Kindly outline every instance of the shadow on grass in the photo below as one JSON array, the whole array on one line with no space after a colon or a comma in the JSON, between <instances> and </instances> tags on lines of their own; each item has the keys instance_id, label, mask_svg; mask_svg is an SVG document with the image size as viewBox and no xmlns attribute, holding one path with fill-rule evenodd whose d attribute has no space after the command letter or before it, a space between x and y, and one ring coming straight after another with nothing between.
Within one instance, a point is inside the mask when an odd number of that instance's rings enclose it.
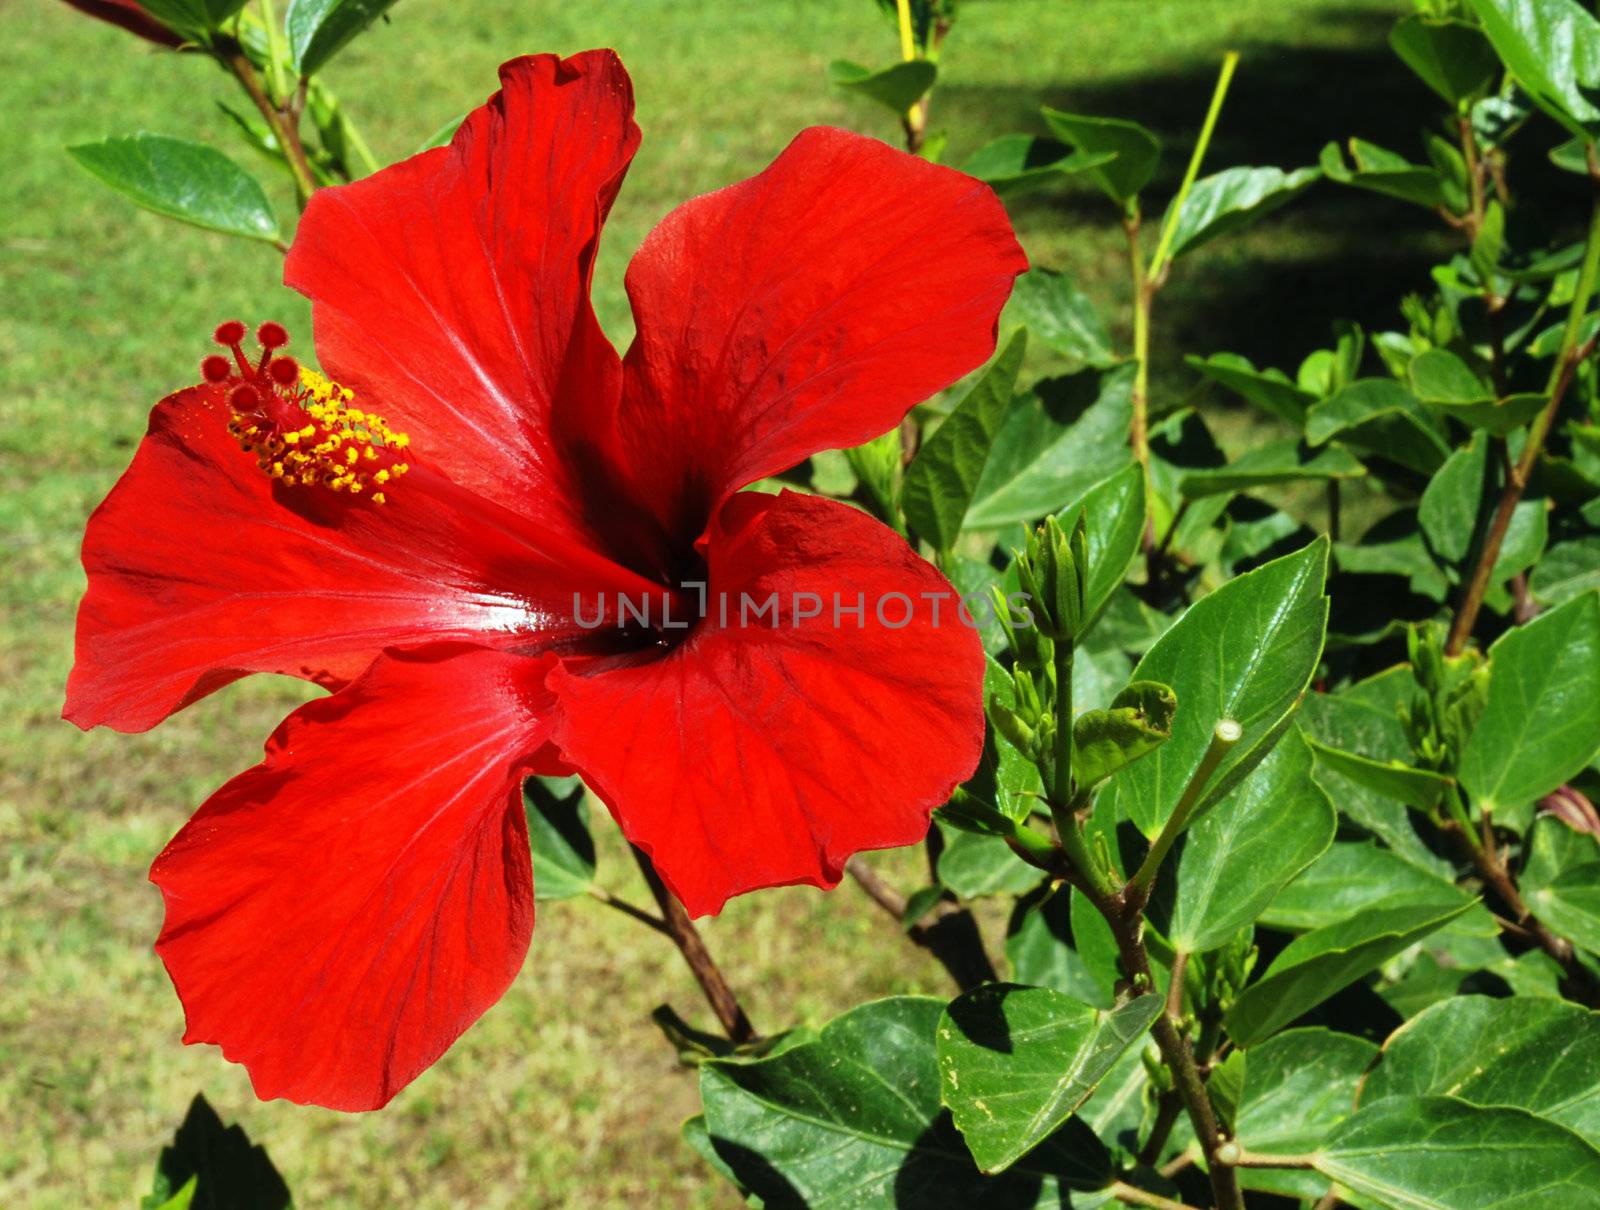
<instances>
[{"instance_id":1,"label":"shadow on grass","mask_svg":"<svg viewBox=\"0 0 1600 1210\"><path fill-rule=\"evenodd\" d=\"M1234 235L1180 263L1157 303L1158 340L1152 369L1159 380L1185 375L1177 362L1181 352L1233 351L1292 372L1306 353L1329 342L1332 320L1349 317L1369 329L1399 327L1398 300L1407 293L1430 290L1429 269L1460 246L1436 214L1415 206L1324 181L1255 230L1271 233L1265 239ZM1322 44L1311 46L1245 38L1234 46L1243 55L1203 171L1237 165L1271 165L1288 169L1314 164L1326 143L1360 137L1425 163L1421 131L1441 128L1446 108L1396 57L1386 43L1394 16L1336 4L1306 13ZM1155 224L1178 185L1216 79L1221 50L1148 73L1047 88L953 85L940 89L940 105L984 114L992 130L1044 132L1039 106L1138 120L1162 137L1161 165L1146 192L1146 227ZM1575 180L1551 168L1544 153L1559 137L1542 122L1519 137L1512 174L1524 219L1536 215L1549 230L1579 233L1586 201ZM1117 217L1110 202L1085 183L1017 198L1011 205L1019 224L1114 229ZM1138 22L1138 5L1129 3L1129 22Z\"/></svg>"}]
</instances>

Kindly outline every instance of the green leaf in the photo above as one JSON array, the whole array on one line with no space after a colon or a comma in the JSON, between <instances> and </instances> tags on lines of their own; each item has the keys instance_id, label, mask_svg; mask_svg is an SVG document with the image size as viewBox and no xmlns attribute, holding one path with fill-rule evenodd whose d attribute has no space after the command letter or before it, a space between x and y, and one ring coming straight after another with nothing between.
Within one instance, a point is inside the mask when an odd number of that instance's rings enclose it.
<instances>
[{"instance_id":1,"label":"green leaf","mask_svg":"<svg viewBox=\"0 0 1600 1210\"><path fill-rule=\"evenodd\" d=\"M1312 746L1318 761L1352 781L1386 797L1392 798L1425 812L1430 811L1436 806L1452 783L1449 777L1396 760L1380 761L1313 742Z\"/></svg>"},{"instance_id":2,"label":"green leaf","mask_svg":"<svg viewBox=\"0 0 1600 1210\"><path fill-rule=\"evenodd\" d=\"M299 76L310 76L318 71L358 34L386 12L395 0L290 0L284 19L291 62Z\"/></svg>"},{"instance_id":3,"label":"green leaf","mask_svg":"<svg viewBox=\"0 0 1600 1210\"><path fill-rule=\"evenodd\" d=\"M1098 1008L1110 1008L1115 1000L1113 996L1074 948L1070 913L1071 896L1064 886L1015 914L1005 944L1006 957L1010 964L1013 981L1031 986L1048 987Z\"/></svg>"},{"instance_id":4,"label":"green leaf","mask_svg":"<svg viewBox=\"0 0 1600 1210\"><path fill-rule=\"evenodd\" d=\"M1044 872L1018 858L1002 838L963 831L947 833L947 843L938 860L937 875L940 882L963 899L970 900L998 894L1021 894L1031 889L1041 881Z\"/></svg>"},{"instance_id":5,"label":"green leaf","mask_svg":"<svg viewBox=\"0 0 1600 1210\"><path fill-rule=\"evenodd\" d=\"M1094 367L1111 366L1117 359L1111 348L1110 336L1091 299L1064 274L1044 268L1034 268L1016 280L1011 300L1017 315L1047 346L1077 362Z\"/></svg>"},{"instance_id":6,"label":"green leaf","mask_svg":"<svg viewBox=\"0 0 1600 1210\"><path fill-rule=\"evenodd\" d=\"M1026 348L1026 331L1019 329L967 394L923 444L905 474L902 491L902 508L914 531L943 553L954 545L998 431L1010 405Z\"/></svg>"},{"instance_id":7,"label":"green leaf","mask_svg":"<svg viewBox=\"0 0 1600 1210\"><path fill-rule=\"evenodd\" d=\"M136 204L168 217L226 234L272 242L281 242L279 227L269 201L257 180L224 154L204 145L159 135L140 133L67 148L68 154L95 177Z\"/></svg>"},{"instance_id":8,"label":"green leaf","mask_svg":"<svg viewBox=\"0 0 1600 1210\"><path fill-rule=\"evenodd\" d=\"M1449 881L1384 848L1368 843L1342 841L1334 843L1319 859L1278 893L1261 917L1261 922L1271 927L1297 931L1319 929L1352 919L1374 908L1450 903L1468 905L1471 898Z\"/></svg>"},{"instance_id":9,"label":"green leaf","mask_svg":"<svg viewBox=\"0 0 1600 1210\"><path fill-rule=\"evenodd\" d=\"M1139 124L1130 121L1069 113L1045 107L1042 115L1057 138L1090 155L1110 155L1111 160L1088 170L1088 175L1106 195L1123 207L1139 193L1153 176L1160 155L1160 145L1155 135Z\"/></svg>"},{"instance_id":10,"label":"green leaf","mask_svg":"<svg viewBox=\"0 0 1600 1210\"><path fill-rule=\"evenodd\" d=\"M1306 410L1318 400L1316 395L1299 387L1280 371L1273 369L1258 370L1245 358L1235 353L1216 353L1206 360L1190 355L1185 363L1204 376L1218 383L1248 401L1297 428L1304 427Z\"/></svg>"},{"instance_id":11,"label":"green leaf","mask_svg":"<svg viewBox=\"0 0 1600 1210\"><path fill-rule=\"evenodd\" d=\"M1275 167L1234 167L1195 181L1177 216L1170 247L1170 257L1174 260L1214 239L1249 225L1287 204L1321 178L1323 172L1316 168L1302 168L1287 173ZM1174 220L1169 209L1162 226Z\"/></svg>"},{"instance_id":12,"label":"green leaf","mask_svg":"<svg viewBox=\"0 0 1600 1210\"><path fill-rule=\"evenodd\" d=\"M957 1204L1000 1208L1060 1205L1067 1189L1099 1189L1112 1179L1111 1157L1082 1123L1071 1122L1003 1177L985 1177L979 1172L940 1101L940 1078L934 1043L944 1003L927 997L897 997L862 1005L827 1024L816 1039L759 1061L708 1061L700 1067L701 1093L711 1145L744 1186L771 1205L803 1205L815 1210L925 1210Z\"/></svg>"},{"instance_id":13,"label":"green leaf","mask_svg":"<svg viewBox=\"0 0 1600 1210\"><path fill-rule=\"evenodd\" d=\"M1415 164L1394 153L1358 139L1351 139L1350 154L1355 166L1352 170L1338 144L1331 142L1325 146L1319 157L1319 166L1330 180L1415 204L1434 210L1455 200L1447 190L1445 181L1436 169Z\"/></svg>"},{"instance_id":14,"label":"green leaf","mask_svg":"<svg viewBox=\"0 0 1600 1210\"><path fill-rule=\"evenodd\" d=\"M991 528L1015 522L1031 522L1057 511L1133 461L1127 445L1134 367L1124 366L1103 375L1090 371L1037 383L1032 393L1017 400L996 438L965 521L969 528Z\"/></svg>"},{"instance_id":15,"label":"green leaf","mask_svg":"<svg viewBox=\"0 0 1600 1210\"><path fill-rule=\"evenodd\" d=\"M1567 1001L1524 998L1497 999L1481 996L1461 996L1435 1004L1405 1024L1385 1043L1382 1060L1366 1081L1360 1098L1364 1107L1391 1096L1449 1095L1474 1105L1519 1108L1567 1127L1593 1145L1600 1145L1600 1015Z\"/></svg>"},{"instance_id":16,"label":"green leaf","mask_svg":"<svg viewBox=\"0 0 1600 1210\"><path fill-rule=\"evenodd\" d=\"M1088 570L1084 583L1083 628L1086 632L1097 621L1124 580L1142 539L1146 520L1145 477L1135 463L1095 485L1056 515L1064 533L1074 532L1080 514L1085 518Z\"/></svg>"},{"instance_id":17,"label":"green leaf","mask_svg":"<svg viewBox=\"0 0 1600 1210\"><path fill-rule=\"evenodd\" d=\"M1418 521L1433 551L1448 563L1461 563L1470 551L1478 520L1487 472L1488 440L1475 435L1469 443L1455 450L1430 481L1423 494L1418 511Z\"/></svg>"},{"instance_id":18,"label":"green leaf","mask_svg":"<svg viewBox=\"0 0 1600 1210\"><path fill-rule=\"evenodd\" d=\"M1224 466L1188 472L1179 480L1179 490L1186 498L1195 499L1300 481L1325 482L1359 477L1367 473L1363 464L1347 450L1336 445L1313 450L1302 441L1289 439L1261 446L1234 459Z\"/></svg>"},{"instance_id":19,"label":"green leaf","mask_svg":"<svg viewBox=\"0 0 1600 1210\"><path fill-rule=\"evenodd\" d=\"M1362 1076L1379 1054L1379 1048L1367 1040L1321 1028L1285 1030L1248 1051L1233 1052L1248 1057L1243 1093L1235 1121L1234 1135L1247 1149L1266 1154L1304 1154L1315 1150L1331 1130L1353 1112ZM1243 1188L1312 1200L1320 1197L1327 1187L1326 1179L1305 1171L1262 1169L1238 1169L1238 1177Z\"/></svg>"},{"instance_id":20,"label":"green leaf","mask_svg":"<svg viewBox=\"0 0 1600 1210\"><path fill-rule=\"evenodd\" d=\"M141 1201L141 1210L191 1210L198 1187L198 1176L192 1176L169 1198L158 1200L154 1195L148 1196Z\"/></svg>"},{"instance_id":21,"label":"green leaf","mask_svg":"<svg viewBox=\"0 0 1600 1210\"><path fill-rule=\"evenodd\" d=\"M1529 858L1521 879L1521 890L1532 911L1551 929L1592 953L1600 953L1600 848L1591 835L1577 833L1556 819L1544 816L1536 821L1532 833Z\"/></svg>"},{"instance_id":22,"label":"green leaf","mask_svg":"<svg viewBox=\"0 0 1600 1210\"><path fill-rule=\"evenodd\" d=\"M1490 648L1488 703L1460 758L1460 780L1483 810L1499 810L1523 806L1552 790L1585 767L1600 747L1600 643L1600 594L1586 593L1522 626L1509 630Z\"/></svg>"},{"instance_id":23,"label":"green leaf","mask_svg":"<svg viewBox=\"0 0 1600 1210\"><path fill-rule=\"evenodd\" d=\"M1037 765L990 726L979 778L986 772L992 786L994 803L1005 816L1014 821L1024 821L1032 812L1042 785ZM991 656L986 659L984 687L984 703L996 700L1009 709L1016 706L1014 679L1006 669ZM976 790L981 794L986 787L980 784Z\"/></svg>"},{"instance_id":24,"label":"green leaf","mask_svg":"<svg viewBox=\"0 0 1600 1210\"><path fill-rule=\"evenodd\" d=\"M1216 948L1256 919L1282 889L1330 847L1338 824L1332 804L1311 778L1312 754L1298 729L1292 729L1254 771L1187 833L1178 863L1176 898L1168 938L1175 948L1196 954Z\"/></svg>"},{"instance_id":25,"label":"green leaf","mask_svg":"<svg viewBox=\"0 0 1600 1210\"><path fill-rule=\"evenodd\" d=\"M1479 28L1460 20L1434 20L1414 15L1402 19L1390 33L1389 42L1392 49L1419 78L1451 105L1456 106L1487 90L1492 85L1499 66L1493 50Z\"/></svg>"},{"instance_id":26,"label":"green leaf","mask_svg":"<svg viewBox=\"0 0 1600 1210\"><path fill-rule=\"evenodd\" d=\"M1412 392L1423 402L1443 404L1466 404L1494 399L1493 389L1462 359L1446 349L1433 348L1418 354L1408 366L1408 376Z\"/></svg>"},{"instance_id":27,"label":"green leaf","mask_svg":"<svg viewBox=\"0 0 1600 1210\"><path fill-rule=\"evenodd\" d=\"M1223 1021L1230 1036L1240 1046L1253 1046L1467 910L1470 904L1447 901L1440 903L1378 907L1296 938L1277 957L1258 980L1243 991Z\"/></svg>"},{"instance_id":28,"label":"green leaf","mask_svg":"<svg viewBox=\"0 0 1600 1210\"><path fill-rule=\"evenodd\" d=\"M178 32L193 36L205 34L215 30L244 7L246 0L141 0L141 6L149 15Z\"/></svg>"},{"instance_id":29,"label":"green leaf","mask_svg":"<svg viewBox=\"0 0 1600 1210\"><path fill-rule=\"evenodd\" d=\"M536 900L545 901L572 898L587 894L593 885L596 866L595 845L588 829L584 786L577 778L553 779L528 778L524 784L524 799L532 856Z\"/></svg>"},{"instance_id":30,"label":"green leaf","mask_svg":"<svg viewBox=\"0 0 1600 1210\"><path fill-rule=\"evenodd\" d=\"M1600 134L1600 110L1594 103L1594 92L1600 85L1600 22L1576 0L1468 0L1490 42L1520 86L1536 104L1573 134L1593 140Z\"/></svg>"},{"instance_id":31,"label":"green leaf","mask_svg":"<svg viewBox=\"0 0 1600 1210\"><path fill-rule=\"evenodd\" d=\"M984 145L961 165L961 171L987 183L1002 197L1014 197L1063 178L1109 162L1114 156L1108 153L1096 155L1073 151L1056 140L1019 134L1003 136Z\"/></svg>"},{"instance_id":32,"label":"green leaf","mask_svg":"<svg viewBox=\"0 0 1600 1210\"><path fill-rule=\"evenodd\" d=\"M1170 687L1153 682L1136 681L1119 693L1108 708L1083 712L1073 723L1073 775L1076 786L1081 790L1099 783L1124 767L1154 751L1169 739L1177 701Z\"/></svg>"},{"instance_id":33,"label":"green leaf","mask_svg":"<svg viewBox=\"0 0 1600 1210\"><path fill-rule=\"evenodd\" d=\"M1529 588L1536 599L1549 606L1561 605L1580 595L1600 586L1600 538L1592 535L1557 544L1550 548L1534 568L1529 579Z\"/></svg>"},{"instance_id":34,"label":"green leaf","mask_svg":"<svg viewBox=\"0 0 1600 1210\"><path fill-rule=\"evenodd\" d=\"M1390 379L1372 378L1357 380L1333 396L1313 406L1307 413L1306 438L1313 446L1335 438L1429 476L1445 462L1451 451L1440 435L1436 423L1407 388Z\"/></svg>"},{"instance_id":35,"label":"green leaf","mask_svg":"<svg viewBox=\"0 0 1600 1210\"><path fill-rule=\"evenodd\" d=\"M438 147L446 146L450 144L456 132L468 115L464 113L456 116L445 123L414 150L413 155Z\"/></svg>"},{"instance_id":36,"label":"green leaf","mask_svg":"<svg viewBox=\"0 0 1600 1210\"><path fill-rule=\"evenodd\" d=\"M1169 684L1179 698L1171 742L1112 778L1120 810L1149 837L1158 833L1204 752L1217 722L1228 717L1242 725L1243 737L1217 771L1195 818L1265 757L1309 683L1321 655L1328 605L1323 589L1327 565L1328 542L1321 538L1300 551L1276 560L1231 581L1191 606L1148 652L1135 669L1134 678Z\"/></svg>"},{"instance_id":37,"label":"green leaf","mask_svg":"<svg viewBox=\"0 0 1600 1210\"><path fill-rule=\"evenodd\" d=\"M991 1174L1004 1171L1057 1130L1087 1100L1124 1051L1144 1034L1161 1010L1161 997L1148 993L1104 1014L1052 989L988 983L954 1000L940 1019L937 1044L941 1094L980 1169Z\"/></svg>"},{"instance_id":38,"label":"green leaf","mask_svg":"<svg viewBox=\"0 0 1600 1210\"><path fill-rule=\"evenodd\" d=\"M920 59L899 62L885 68L874 70L848 60L839 59L830 64L828 71L830 81L836 86L875 101L901 116L934 86L938 69L931 61Z\"/></svg>"},{"instance_id":39,"label":"green leaf","mask_svg":"<svg viewBox=\"0 0 1600 1210\"><path fill-rule=\"evenodd\" d=\"M1233 1134L1240 1099L1243 1093L1249 1054L1243 1050L1234 1050L1224 1059L1215 1065L1206 1081L1206 1091L1215 1108L1219 1123L1227 1134Z\"/></svg>"},{"instance_id":40,"label":"green leaf","mask_svg":"<svg viewBox=\"0 0 1600 1210\"><path fill-rule=\"evenodd\" d=\"M1518 1109L1477 1107L1452 1097L1392 1097L1363 1108L1336 1127L1315 1157L1316 1168L1326 1176L1383 1206L1440 1210L1570 1210L1600 1207L1600 1153L1571 1131Z\"/></svg>"}]
</instances>

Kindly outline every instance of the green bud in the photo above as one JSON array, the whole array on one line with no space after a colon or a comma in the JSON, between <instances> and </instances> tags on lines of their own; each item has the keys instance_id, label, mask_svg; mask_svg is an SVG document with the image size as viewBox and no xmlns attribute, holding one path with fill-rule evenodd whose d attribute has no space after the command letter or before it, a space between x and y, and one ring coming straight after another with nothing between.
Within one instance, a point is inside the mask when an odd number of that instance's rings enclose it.
<instances>
[{"instance_id":1,"label":"green bud","mask_svg":"<svg viewBox=\"0 0 1600 1210\"><path fill-rule=\"evenodd\" d=\"M1037 738L1035 731L1012 710L997 698L991 698L988 704L989 716L997 731L1022 753L1031 754L1035 749Z\"/></svg>"}]
</instances>

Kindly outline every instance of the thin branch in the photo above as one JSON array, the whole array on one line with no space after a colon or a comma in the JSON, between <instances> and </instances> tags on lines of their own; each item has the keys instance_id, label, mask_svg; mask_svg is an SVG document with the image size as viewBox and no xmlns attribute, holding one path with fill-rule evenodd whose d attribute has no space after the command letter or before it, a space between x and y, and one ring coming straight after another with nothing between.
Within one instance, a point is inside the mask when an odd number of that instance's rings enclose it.
<instances>
[{"instance_id":1,"label":"thin branch","mask_svg":"<svg viewBox=\"0 0 1600 1210\"><path fill-rule=\"evenodd\" d=\"M1115 1198L1128 1205L1150 1208L1150 1210L1197 1210L1190 1205L1152 1193L1118 1180L1113 1182L1106 1190Z\"/></svg>"},{"instance_id":2,"label":"thin branch","mask_svg":"<svg viewBox=\"0 0 1600 1210\"><path fill-rule=\"evenodd\" d=\"M1229 1140L1218 1149L1216 1159L1218 1163L1235 1168L1296 1169L1314 1169L1315 1157L1308 1154L1275 1155L1254 1152L1242 1147L1237 1141Z\"/></svg>"},{"instance_id":3,"label":"thin branch","mask_svg":"<svg viewBox=\"0 0 1600 1210\"><path fill-rule=\"evenodd\" d=\"M317 188L296 125L292 125L267 94L249 59L237 43L218 38L216 50L218 55L248 94L277 140L293 177L302 207Z\"/></svg>"},{"instance_id":4,"label":"thin branch","mask_svg":"<svg viewBox=\"0 0 1600 1210\"><path fill-rule=\"evenodd\" d=\"M602 904L631 918L656 932L671 937L672 932L664 920L601 888L592 885L586 890L589 896Z\"/></svg>"},{"instance_id":5,"label":"thin branch","mask_svg":"<svg viewBox=\"0 0 1600 1210\"><path fill-rule=\"evenodd\" d=\"M1166 1090L1158 1099L1156 1116L1149 1136L1137 1156L1141 1164L1152 1166L1158 1161L1169 1138L1172 1129L1183 1112L1183 1103L1175 1090ZM1193 1162L1191 1156L1182 1167Z\"/></svg>"},{"instance_id":6,"label":"thin branch","mask_svg":"<svg viewBox=\"0 0 1600 1210\"><path fill-rule=\"evenodd\" d=\"M664 924L694 975L729 1039L736 1043L748 1043L756 1038L756 1032L683 906L663 883L645 853L634 846L633 851L641 871L661 911Z\"/></svg>"}]
</instances>

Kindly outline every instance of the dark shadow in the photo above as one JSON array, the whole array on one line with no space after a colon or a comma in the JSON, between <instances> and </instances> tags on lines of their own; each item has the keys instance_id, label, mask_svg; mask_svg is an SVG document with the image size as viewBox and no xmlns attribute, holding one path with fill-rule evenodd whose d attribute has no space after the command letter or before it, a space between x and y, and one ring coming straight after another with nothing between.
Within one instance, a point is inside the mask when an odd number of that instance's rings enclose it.
<instances>
[{"instance_id":1,"label":"dark shadow","mask_svg":"<svg viewBox=\"0 0 1600 1210\"><path fill-rule=\"evenodd\" d=\"M203 1095L196 1095L171 1144L162 1150L158 1164L159 1181L165 1181L170 1194L176 1194L192 1178L198 1178L190 1210L286 1210L291 1204L290 1191L262 1147L251 1143L240 1125L226 1127Z\"/></svg>"}]
</instances>

